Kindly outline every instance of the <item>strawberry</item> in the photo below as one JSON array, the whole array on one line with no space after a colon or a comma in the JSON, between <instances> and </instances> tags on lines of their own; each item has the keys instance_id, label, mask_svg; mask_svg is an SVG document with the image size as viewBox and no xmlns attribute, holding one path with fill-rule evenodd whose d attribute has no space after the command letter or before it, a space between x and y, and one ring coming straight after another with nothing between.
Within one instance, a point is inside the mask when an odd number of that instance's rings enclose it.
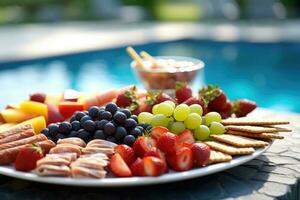
<instances>
[{"instance_id":1,"label":"strawberry","mask_svg":"<svg viewBox=\"0 0 300 200\"><path fill-rule=\"evenodd\" d=\"M201 106L203 107L201 108L203 108L205 104L203 99L202 98L194 97L190 97L190 98L183 102L183 104L185 104L189 105L189 106L193 104L197 104Z\"/></svg>"},{"instance_id":2,"label":"strawberry","mask_svg":"<svg viewBox=\"0 0 300 200\"><path fill-rule=\"evenodd\" d=\"M236 116L239 117L243 117L247 115L247 114L251 112L257 107L255 102L253 101L251 101L247 99L240 99L233 102L233 110Z\"/></svg>"},{"instance_id":3,"label":"strawberry","mask_svg":"<svg viewBox=\"0 0 300 200\"><path fill-rule=\"evenodd\" d=\"M165 133L160 137L158 138L157 143L157 147L162 151L165 153L173 153L175 151L175 147L177 139L177 136L175 134L168 132L166 133Z\"/></svg>"},{"instance_id":4,"label":"strawberry","mask_svg":"<svg viewBox=\"0 0 300 200\"><path fill-rule=\"evenodd\" d=\"M30 171L36 168L36 164L38 160L39 160L44 157L42 149L39 145L35 144L30 145L32 146L25 147L19 151L15 161L15 166L16 170L21 171Z\"/></svg>"},{"instance_id":5,"label":"strawberry","mask_svg":"<svg viewBox=\"0 0 300 200\"><path fill-rule=\"evenodd\" d=\"M186 82L178 82L176 83L175 94L178 104L182 103L188 99L192 97L192 91L190 87L188 86Z\"/></svg>"},{"instance_id":6,"label":"strawberry","mask_svg":"<svg viewBox=\"0 0 300 200\"><path fill-rule=\"evenodd\" d=\"M226 106L227 98L224 92L217 86L212 85L208 85L208 86L201 89L199 93L202 98L204 98L205 102L207 106L210 111L219 111L225 108Z\"/></svg>"},{"instance_id":7,"label":"strawberry","mask_svg":"<svg viewBox=\"0 0 300 200\"><path fill-rule=\"evenodd\" d=\"M175 102L175 100L167 94L162 92L159 92L157 96L156 95L156 99L155 104L158 104L163 102L166 101L170 100L171 101Z\"/></svg>"},{"instance_id":8,"label":"strawberry","mask_svg":"<svg viewBox=\"0 0 300 200\"><path fill-rule=\"evenodd\" d=\"M46 98L46 94L44 93L35 93L30 95L30 100L33 101L37 102L44 103Z\"/></svg>"},{"instance_id":9,"label":"strawberry","mask_svg":"<svg viewBox=\"0 0 300 200\"><path fill-rule=\"evenodd\" d=\"M119 153L115 153L111 158L110 162L109 167L111 171L115 176L122 177L131 177L132 175L132 173L130 169Z\"/></svg>"},{"instance_id":10,"label":"strawberry","mask_svg":"<svg viewBox=\"0 0 300 200\"><path fill-rule=\"evenodd\" d=\"M167 132L168 132L170 131L166 128L161 126L157 126L153 128L152 129L150 134L152 138L156 140L161 136Z\"/></svg>"},{"instance_id":11,"label":"strawberry","mask_svg":"<svg viewBox=\"0 0 300 200\"><path fill-rule=\"evenodd\" d=\"M167 166L165 154L156 147L152 147L150 151L146 152L144 155L144 157L151 156L159 158L165 163L165 170L163 171L167 172L168 170L168 166Z\"/></svg>"},{"instance_id":12,"label":"strawberry","mask_svg":"<svg viewBox=\"0 0 300 200\"><path fill-rule=\"evenodd\" d=\"M185 130L178 135L176 143L177 142L179 144L184 142L192 144L196 142L195 141L193 134L190 130L187 129Z\"/></svg>"},{"instance_id":13,"label":"strawberry","mask_svg":"<svg viewBox=\"0 0 300 200\"><path fill-rule=\"evenodd\" d=\"M130 166L136 159L135 153L133 149L130 147L124 144L122 145L118 145L114 148L116 153L119 153L128 166Z\"/></svg>"},{"instance_id":14,"label":"strawberry","mask_svg":"<svg viewBox=\"0 0 300 200\"><path fill-rule=\"evenodd\" d=\"M131 168L133 175L138 176L158 176L164 173L165 172L166 164L159 158L151 156L147 156L142 159L138 158L131 166Z\"/></svg>"},{"instance_id":15,"label":"strawberry","mask_svg":"<svg viewBox=\"0 0 300 200\"><path fill-rule=\"evenodd\" d=\"M194 164L197 166L204 166L208 163L210 155L210 150L209 146L204 143L194 143L191 148L193 154Z\"/></svg>"},{"instance_id":16,"label":"strawberry","mask_svg":"<svg viewBox=\"0 0 300 200\"><path fill-rule=\"evenodd\" d=\"M133 145L133 149L137 157L143 157L146 152L150 151L152 147L156 147L156 141L149 137L141 136L137 138Z\"/></svg>"},{"instance_id":17,"label":"strawberry","mask_svg":"<svg viewBox=\"0 0 300 200\"><path fill-rule=\"evenodd\" d=\"M145 176L144 168L142 159L141 158L137 158L132 164L130 167L131 170L133 175L136 176Z\"/></svg>"},{"instance_id":18,"label":"strawberry","mask_svg":"<svg viewBox=\"0 0 300 200\"><path fill-rule=\"evenodd\" d=\"M227 99L226 106L224 107L225 108L219 111L219 112L222 117L222 119L225 119L231 116L233 110L232 107L232 103L228 100Z\"/></svg>"},{"instance_id":19,"label":"strawberry","mask_svg":"<svg viewBox=\"0 0 300 200\"><path fill-rule=\"evenodd\" d=\"M126 90L122 92L119 94L118 95L116 100L116 104L120 107L124 108L128 108L132 111L136 110L138 107L138 102L136 92L136 87L133 87L128 90Z\"/></svg>"},{"instance_id":20,"label":"strawberry","mask_svg":"<svg viewBox=\"0 0 300 200\"><path fill-rule=\"evenodd\" d=\"M192 151L190 148L184 147L182 147L178 149L173 153L171 154L168 154L167 158L167 162L171 168L177 171L185 171L190 170L193 166L193 156Z\"/></svg>"},{"instance_id":21,"label":"strawberry","mask_svg":"<svg viewBox=\"0 0 300 200\"><path fill-rule=\"evenodd\" d=\"M151 156L147 156L142 159L142 163L144 168L145 175L148 176L158 176L162 175L165 171L166 167L166 163L159 158Z\"/></svg>"}]
</instances>

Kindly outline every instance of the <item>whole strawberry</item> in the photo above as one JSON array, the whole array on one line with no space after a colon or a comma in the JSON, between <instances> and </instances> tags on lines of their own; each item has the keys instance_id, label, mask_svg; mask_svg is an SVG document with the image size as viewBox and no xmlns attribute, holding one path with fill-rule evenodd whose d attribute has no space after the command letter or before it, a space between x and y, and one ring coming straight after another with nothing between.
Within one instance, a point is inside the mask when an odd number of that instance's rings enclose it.
<instances>
[{"instance_id":1,"label":"whole strawberry","mask_svg":"<svg viewBox=\"0 0 300 200\"><path fill-rule=\"evenodd\" d=\"M233 107L232 102L231 102L228 100L227 99L226 106L225 105L224 109L220 110L219 113L221 115L222 119L225 119L230 117L233 112Z\"/></svg>"},{"instance_id":2,"label":"whole strawberry","mask_svg":"<svg viewBox=\"0 0 300 200\"><path fill-rule=\"evenodd\" d=\"M31 146L28 146L20 150L16 158L15 165L16 170L21 171L30 171L36 168L36 165L37 161L44 157L43 152L40 146L36 144L32 144Z\"/></svg>"},{"instance_id":3,"label":"whole strawberry","mask_svg":"<svg viewBox=\"0 0 300 200\"><path fill-rule=\"evenodd\" d=\"M178 82L176 83L175 94L178 104L180 104L192 97L192 91L191 89L186 82Z\"/></svg>"},{"instance_id":4,"label":"whole strawberry","mask_svg":"<svg viewBox=\"0 0 300 200\"><path fill-rule=\"evenodd\" d=\"M201 89L199 93L200 97L201 97L204 99L207 106L210 111L219 111L223 110L226 106L227 98L225 94L219 87L219 86L212 85L208 85L208 86Z\"/></svg>"},{"instance_id":5,"label":"whole strawberry","mask_svg":"<svg viewBox=\"0 0 300 200\"><path fill-rule=\"evenodd\" d=\"M246 115L254 110L257 106L255 102L247 99L238 99L240 100L236 100L233 104L233 110L234 112L237 117L242 117L246 116Z\"/></svg>"},{"instance_id":6,"label":"whole strawberry","mask_svg":"<svg viewBox=\"0 0 300 200\"><path fill-rule=\"evenodd\" d=\"M133 89L127 90L121 93L117 96L116 103L119 107L125 108L129 108L132 111L138 108L138 102L136 92L136 87L131 88Z\"/></svg>"}]
</instances>

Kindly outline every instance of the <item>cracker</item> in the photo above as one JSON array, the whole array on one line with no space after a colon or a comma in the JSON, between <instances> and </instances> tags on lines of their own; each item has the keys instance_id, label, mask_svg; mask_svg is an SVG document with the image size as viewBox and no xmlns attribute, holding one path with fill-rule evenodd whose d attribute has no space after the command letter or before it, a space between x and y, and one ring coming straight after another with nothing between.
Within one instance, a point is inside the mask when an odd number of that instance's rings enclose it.
<instances>
[{"instance_id":1,"label":"cracker","mask_svg":"<svg viewBox=\"0 0 300 200\"><path fill-rule=\"evenodd\" d=\"M284 139L284 137L280 135L272 133L267 133L255 134L244 132L228 130L226 133L228 134L241 136L253 138L262 139Z\"/></svg>"},{"instance_id":2,"label":"cracker","mask_svg":"<svg viewBox=\"0 0 300 200\"><path fill-rule=\"evenodd\" d=\"M213 150L212 149L210 153L210 157L208 163L209 164L211 164L223 162L227 162L232 160L232 156L227 154L225 154L221 152Z\"/></svg>"},{"instance_id":3,"label":"cracker","mask_svg":"<svg viewBox=\"0 0 300 200\"><path fill-rule=\"evenodd\" d=\"M242 117L240 118L230 118L222 120L221 123L224 125L276 125L285 124L289 124L289 122L285 120L273 119L258 119L246 117Z\"/></svg>"},{"instance_id":4,"label":"cracker","mask_svg":"<svg viewBox=\"0 0 300 200\"><path fill-rule=\"evenodd\" d=\"M251 147L249 148L240 148L231 146L226 144L213 141L208 141L204 143L206 143L210 148L221 152L230 155L244 155L251 154L255 152L255 149Z\"/></svg>"},{"instance_id":5,"label":"cracker","mask_svg":"<svg viewBox=\"0 0 300 200\"><path fill-rule=\"evenodd\" d=\"M235 146L236 147L263 147L268 145L270 143L264 142L266 141L257 140L240 136L225 134L221 135L210 135L210 138L212 138L220 142Z\"/></svg>"},{"instance_id":6,"label":"cracker","mask_svg":"<svg viewBox=\"0 0 300 200\"><path fill-rule=\"evenodd\" d=\"M266 125L263 127L273 128L277 130L277 132L292 132L292 130L284 127L274 126L270 125Z\"/></svg>"},{"instance_id":7,"label":"cracker","mask_svg":"<svg viewBox=\"0 0 300 200\"><path fill-rule=\"evenodd\" d=\"M244 126L231 125L226 126L226 129L229 130L244 132L255 134L266 133L271 133L278 132L278 129L271 127L252 126L248 126L242 125Z\"/></svg>"}]
</instances>

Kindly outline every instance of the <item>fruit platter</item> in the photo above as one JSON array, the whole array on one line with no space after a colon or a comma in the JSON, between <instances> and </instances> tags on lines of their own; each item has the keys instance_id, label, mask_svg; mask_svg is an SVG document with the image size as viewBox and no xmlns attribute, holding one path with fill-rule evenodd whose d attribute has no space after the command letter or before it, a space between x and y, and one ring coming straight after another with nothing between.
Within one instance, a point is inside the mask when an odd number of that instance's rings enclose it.
<instances>
[{"instance_id":1,"label":"fruit platter","mask_svg":"<svg viewBox=\"0 0 300 200\"><path fill-rule=\"evenodd\" d=\"M94 93L87 93L71 90L56 94L47 94L42 92L31 94L28 99L16 104L9 104L0 113L0 174L27 180L54 184L67 185L109 187L144 185L164 183L200 177L228 169L242 164L255 158L267 150L275 139L284 139L284 134L292 131L285 126L290 123L283 119L253 118L246 116L256 108L256 103L250 100L244 99L230 101L223 90L215 85L209 85L199 88L197 94L193 93L188 83L175 81L172 95L161 90L145 90L132 85L117 89ZM155 62L155 68L159 67L154 58L144 52L145 58ZM137 59L137 64L144 61L140 58L136 58L137 54L133 54L132 58ZM167 84L169 89L172 84Z\"/></svg>"}]
</instances>

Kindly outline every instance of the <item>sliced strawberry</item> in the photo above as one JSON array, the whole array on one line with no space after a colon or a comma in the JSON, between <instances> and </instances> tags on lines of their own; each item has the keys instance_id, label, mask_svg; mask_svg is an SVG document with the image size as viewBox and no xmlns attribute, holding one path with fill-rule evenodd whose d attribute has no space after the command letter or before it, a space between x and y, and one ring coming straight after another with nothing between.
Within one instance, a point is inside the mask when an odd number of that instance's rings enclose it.
<instances>
[{"instance_id":1,"label":"sliced strawberry","mask_svg":"<svg viewBox=\"0 0 300 200\"><path fill-rule=\"evenodd\" d=\"M186 129L186 130L180 133L177 138L177 143L182 143L184 142L192 144L196 142L195 141L193 134L190 130Z\"/></svg>"},{"instance_id":2,"label":"sliced strawberry","mask_svg":"<svg viewBox=\"0 0 300 200\"><path fill-rule=\"evenodd\" d=\"M150 134L152 138L156 140L165 133L170 131L166 128L161 126L157 126L152 129Z\"/></svg>"},{"instance_id":3,"label":"sliced strawberry","mask_svg":"<svg viewBox=\"0 0 300 200\"><path fill-rule=\"evenodd\" d=\"M144 157L151 156L159 158L165 163L165 170L163 171L167 172L168 170L167 161L166 163L166 158L165 154L156 147L152 147L152 149L144 154Z\"/></svg>"},{"instance_id":4,"label":"sliced strawberry","mask_svg":"<svg viewBox=\"0 0 300 200\"><path fill-rule=\"evenodd\" d=\"M144 168L142 159L141 158L137 158L135 162L134 161L130 167L131 170L133 175L136 176L145 176Z\"/></svg>"},{"instance_id":5,"label":"sliced strawberry","mask_svg":"<svg viewBox=\"0 0 300 200\"><path fill-rule=\"evenodd\" d=\"M156 141L153 139L149 137L142 136L137 138L133 145L133 149L137 157L143 157L146 152L150 151L152 147L156 147Z\"/></svg>"},{"instance_id":6,"label":"sliced strawberry","mask_svg":"<svg viewBox=\"0 0 300 200\"><path fill-rule=\"evenodd\" d=\"M191 148L193 154L194 164L197 166L203 166L207 165L207 164L209 160L210 154L210 150L209 146L204 143L194 143Z\"/></svg>"},{"instance_id":7,"label":"sliced strawberry","mask_svg":"<svg viewBox=\"0 0 300 200\"><path fill-rule=\"evenodd\" d=\"M159 176L161 175L165 172L166 166L165 162L164 162L159 158L151 156L146 156L148 157L144 157L142 161L144 169L145 175L148 176Z\"/></svg>"},{"instance_id":8,"label":"sliced strawberry","mask_svg":"<svg viewBox=\"0 0 300 200\"><path fill-rule=\"evenodd\" d=\"M242 117L246 116L246 115L254 110L257 106L255 102L247 99L240 99L238 100L233 103L233 107L234 113L235 113L237 117Z\"/></svg>"},{"instance_id":9,"label":"sliced strawberry","mask_svg":"<svg viewBox=\"0 0 300 200\"><path fill-rule=\"evenodd\" d=\"M136 160L136 156L134 150L130 147L124 144L122 145L118 145L114 148L116 153L119 153L128 166L129 166Z\"/></svg>"},{"instance_id":10,"label":"sliced strawberry","mask_svg":"<svg viewBox=\"0 0 300 200\"><path fill-rule=\"evenodd\" d=\"M175 134L168 132L166 133L165 133L161 136L158 138L157 143L157 147L162 151L165 153L173 153L175 151L175 147L177 139L177 136Z\"/></svg>"},{"instance_id":11,"label":"sliced strawberry","mask_svg":"<svg viewBox=\"0 0 300 200\"><path fill-rule=\"evenodd\" d=\"M175 94L178 104L182 103L192 97L192 91L191 89L186 82L178 82L176 83Z\"/></svg>"},{"instance_id":12,"label":"sliced strawberry","mask_svg":"<svg viewBox=\"0 0 300 200\"><path fill-rule=\"evenodd\" d=\"M111 158L109 168L110 166L110 169L115 176L122 177L131 177L132 175L132 173L130 169L119 153L115 153Z\"/></svg>"},{"instance_id":13,"label":"sliced strawberry","mask_svg":"<svg viewBox=\"0 0 300 200\"><path fill-rule=\"evenodd\" d=\"M37 161L44 157L43 152L40 146L36 144L32 144L31 146L25 147L20 150L16 158L15 162L15 166L16 170L21 171L29 171L35 169Z\"/></svg>"},{"instance_id":14,"label":"sliced strawberry","mask_svg":"<svg viewBox=\"0 0 300 200\"><path fill-rule=\"evenodd\" d=\"M220 86L209 85L208 86L201 89L199 93L202 98L204 99L207 106L210 111L218 111L222 110L226 106L227 98L225 94L219 87Z\"/></svg>"},{"instance_id":15,"label":"sliced strawberry","mask_svg":"<svg viewBox=\"0 0 300 200\"><path fill-rule=\"evenodd\" d=\"M178 171L185 171L190 170L193 166L193 157L191 148L183 147L178 149L177 149L175 153L167 155L167 161L170 167L175 170Z\"/></svg>"}]
</instances>

